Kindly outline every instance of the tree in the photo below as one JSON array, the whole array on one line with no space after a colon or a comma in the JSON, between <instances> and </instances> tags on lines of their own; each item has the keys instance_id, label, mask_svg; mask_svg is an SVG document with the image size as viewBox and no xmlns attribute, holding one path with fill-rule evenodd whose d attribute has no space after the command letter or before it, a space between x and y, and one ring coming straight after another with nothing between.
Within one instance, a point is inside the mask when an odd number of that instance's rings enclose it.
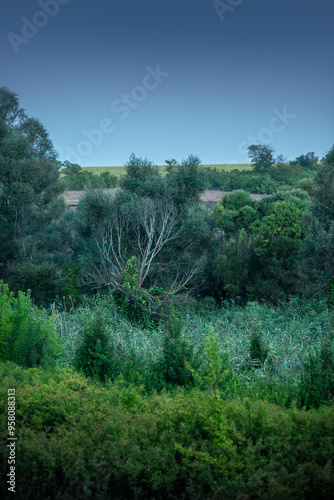
<instances>
[{"instance_id":1,"label":"tree","mask_svg":"<svg viewBox=\"0 0 334 500\"><path fill-rule=\"evenodd\" d=\"M299 156L294 160L290 162L290 165L295 166L299 165L304 168L311 169L313 169L317 167L319 161L319 157L316 156L314 152L308 152L310 153L303 154Z\"/></svg>"},{"instance_id":2,"label":"tree","mask_svg":"<svg viewBox=\"0 0 334 500\"><path fill-rule=\"evenodd\" d=\"M37 263L40 250L45 256L45 249L41 248L41 239L44 232L49 230L61 216L65 208L65 203L58 198L59 194L63 192L63 185L60 180L58 164L52 143L49 139L47 133L38 120L27 118L24 112L19 106L17 96L3 87L0 91L0 112L2 117L0 121L0 222L1 226L0 241L0 276L7 278L14 267L20 262L28 261ZM60 248L51 248L51 239L48 243L50 259Z\"/></svg>"},{"instance_id":3,"label":"tree","mask_svg":"<svg viewBox=\"0 0 334 500\"><path fill-rule=\"evenodd\" d=\"M171 159L165 160L165 163L169 166L166 168L172 168L172 167L177 165L179 163L173 158Z\"/></svg>"},{"instance_id":4,"label":"tree","mask_svg":"<svg viewBox=\"0 0 334 500\"><path fill-rule=\"evenodd\" d=\"M160 174L157 166L147 159L141 157L137 157L133 152L130 156L129 161L125 164L126 170L126 174L120 180L120 186L124 191L141 196L154 198L158 198L165 195L165 182Z\"/></svg>"},{"instance_id":5,"label":"tree","mask_svg":"<svg viewBox=\"0 0 334 500\"><path fill-rule=\"evenodd\" d=\"M280 298L284 298L295 290L297 273L296 266L298 261L299 251L306 234L306 228L303 217L309 206L309 201L307 193L297 189L294 197L290 192L282 192L267 198L257 206L261 217L252 224L253 254L250 261L249 282L250 297L275 301Z\"/></svg>"},{"instance_id":6,"label":"tree","mask_svg":"<svg viewBox=\"0 0 334 500\"><path fill-rule=\"evenodd\" d=\"M27 117L18 125L17 130L19 132L25 137L27 138L30 145L30 149L29 153L28 153L30 157L47 158L50 160L56 160L58 155L54 147L47 131L41 122L36 118L29 118Z\"/></svg>"},{"instance_id":7,"label":"tree","mask_svg":"<svg viewBox=\"0 0 334 500\"><path fill-rule=\"evenodd\" d=\"M51 160L57 160L57 153L49 136L49 134L43 124L36 118L28 117L23 108L20 108L18 96L6 87L0 87L0 117L15 133L19 133L28 140L30 150L25 153L29 157L47 158Z\"/></svg>"},{"instance_id":8,"label":"tree","mask_svg":"<svg viewBox=\"0 0 334 500\"><path fill-rule=\"evenodd\" d=\"M17 95L11 91L6 87L0 87L0 117L4 122L10 126L13 126L19 122L26 118L25 112L19 105L19 99Z\"/></svg>"},{"instance_id":9,"label":"tree","mask_svg":"<svg viewBox=\"0 0 334 500\"><path fill-rule=\"evenodd\" d=\"M330 294L334 284L334 268L333 264L334 260L334 145L325 157L319 171L315 177L314 181L315 185L312 209L305 221L308 232L307 236L301 248L299 266L300 289L303 294L314 297L324 297L325 293Z\"/></svg>"},{"instance_id":10,"label":"tree","mask_svg":"<svg viewBox=\"0 0 334 500\"><path fill-rule=\"evenodd\" d=\"M102 286L109 286L122 292L124 285L123 281L125 269L132 254L136 255L138 266L136 270L136 284L138 288L142 287L156 258L166 244L179 236L181 228L173 205L166 202L162 203L152 199L139 198L133 202L132 206L123 205L114 207L107 219L95 234L97 251L100 258L97 262L92 260L90 264L92 269L91 276L95 285ZM132 239L128 238L131 234Z\"/></svg>"},{"instance_id":11,"label":"tree","mask_svg":"<svg viewBox=\"0 0 334 500\"><path fill-rule=\"evenodd\" d=\"M213 273L222 296L230 298L240 297L243 302L248 298L275 301L280 298L284 298L295 289L296 281L296 265L298 260L299 250L306 232L303 216L308 209L310 201L307 193L301 190L292 190L277 193L271 196L265 197L257 203L245 192L237 191L225 197L214 209L214 217L218 228L222 229L223 233L213 264Z\"/></svg>"},{"instance_id":12,"label":"tree","mask_svg":"<svg viewBox=\"0 0 334 500\"><path fill-rule=\"evenodd\" d=\"M259 217L256 207L256 203L249 194L240 190L225 196L214 208L213 214L217 227L223 231L223 236L221 244L213 263L213 274L219 284L219 288L224 291L223 295L232 298L239 296L245 300L248 277L248 269L251 250L251 244L250 229L255 220Z\"/></svg>"},{"instance_id":13,"label":"tree","mask_svg":"<svg viewBox=\"0 0 334 500\"><path fill-rule=\"evenodd\" d=\"M178 207L189 203L199 202L201 193L205 190L207 183L203 169L200 166L200 159L194 155L189 155L186 159L182 161L180 165L171 162L166 177L168 195Z\"/></svg>"},{"instance_id":14,"label":"tree","mask_svg":"<svg viewBox=\"0 0 334 500\"><path fill-rule=\"evenodd\" d=\"M299 188L296 188L283 191L279 191L269 196L264 197L258 202L257 207L261 217L266 216L272 213L275 203L284 201L292 204L296 206L301 212L307 211L310 207L310 198L307 192Z\"/></svg>"},{"instance_id":15,"label":"tree","mask_svg":"<svg viewBox=\"0 0 334 500\"><path fill-rule=\"evenodd\" d=\"M272 147L264 145L252 145L248 147L248 155L251 159L251 160L254 165L254 170L257 172L267 172L274 163L274 155L273 157L274 150Z\"/></svg>"},{"instance_id":16,"label":"tree","mask_svg":"<svg viewBox=\"0 0 334 500\"><path fill-rule=\"evenodd\" d=\"M185 225L175 205L170 201L145 198L134 195L130 196L127 192L120 192L114 199L105 194L90 192L83 196L77 209L75 226L80 240L81 256L80 260L83 267L85 285L96 289L102 288L114 291L122 300L123 305L144 309L153 317L160 317L165 305L178 293L195 286L204 263L203 255L191 259L191 263L182 261L182 257L176 256L170 260L167 256L170 251L171 244L183 238ZM93 204L94 196L97 200ZM95 207L93 212L90 207Z\"/></svg>"},{"instance_id":17,"label":"tree","mask_svg":"<svg viewBox=\"0 0 334 500\"><path fill-rule=\"evenodd\" d=\"M299 285L299 289L303 296L314 298L329 298L333 301L332 293L334 284L334 220L326 230L322 224L313 214L309 214L305 222L306 224L308 233L301 247L300 252L298 265Z\"/></svg>"},{"instance_id":18,"label":"tree","mask_svg":"<svg viewBox=\"0 0 334 500\"><path fill-rule=\"evenodd\" d=\"M323 225L327 231L334 220L334 146L333 146L323 160L322 166L314 179L315 184L314 203L313 211L315 215Z\"/></svg>"},{"instance_id":19,"label":"tree","mask_svg":"<svg viewBox=\"0 0 334 500\"><path fill-rule=\"evenodd\" d=\"M242 190L238 190L223 197L222 201L214 207L213 214L218 228L224 231L228 235L233 234L237 245L239 233L242 229L249 231L252 224L258 217L258 213L256 209L256 203L249 194Z\"/></svg>"},{"instance_id":20,"label":"tree","mask_svg":"<svg viewBox=\"0 0 334 500\"><path fill-rule=\"evenodd\" d=\"M286 164L287 158L288 157L286 157L282 154L280 154L280 156L279 154L275 160L275 163L278 165L282 165Z\"/></svg>"}]
</instances>

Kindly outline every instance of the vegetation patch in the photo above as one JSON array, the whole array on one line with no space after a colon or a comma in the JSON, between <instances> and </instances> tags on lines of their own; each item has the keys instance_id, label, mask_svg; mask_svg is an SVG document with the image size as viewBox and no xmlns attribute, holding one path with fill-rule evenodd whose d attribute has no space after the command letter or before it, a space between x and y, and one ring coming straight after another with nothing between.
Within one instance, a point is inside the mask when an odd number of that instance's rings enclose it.
<instances>
[{"instance_id":1,"label":"vegetation patch","mask_svg":"<svg viewBox=\"0 0 334 500\"><path fill-rule=\"evenodd\" d=\"M93 383L71 370L65 369L53 371L23 370L12 364L1 364L0 376L1 380L2 429L5 427L4 406L8 387L15 387L17 395L17 469L21 471L17 494L20 499L59 499L65 497L107 499L112 495L116 498L212 498L216 497L233 498L242 495L252 498L268 498L330 498L334 480L332 458L334 450L333 408L324 407L308 412L281 408L265 402L244 399L229 401L218 401L209 390L185 392L182 388L172 394L144 396L140 388L126 385L121 380L105 387ZM6 449L1 447L2 471L6 468Z\"/></svg>"}]
</instances>

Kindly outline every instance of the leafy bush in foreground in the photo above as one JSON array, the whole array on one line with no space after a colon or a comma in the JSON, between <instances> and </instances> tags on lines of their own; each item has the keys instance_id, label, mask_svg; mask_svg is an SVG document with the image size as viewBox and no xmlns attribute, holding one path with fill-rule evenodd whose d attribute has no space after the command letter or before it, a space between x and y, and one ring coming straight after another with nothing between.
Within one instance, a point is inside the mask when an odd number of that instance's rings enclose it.
<instances>
[{"instance_id":1,"label":"leafy bush in foreground","mask_svg":"<svg viewBox=\"0 0 334 500\"><path fill-rule=\"evenodd\" d=\"M233 499L238 498L259 499L330 499L334 485L334 475L332 459L334 455L334 407L322 407L318 410L300 411L294 408L286 410L262 401L253 402L246 400L219 401L209 392L179 390L173 394L165 393L148 397L143 396L140 389L119 381L106 387L91 382L71 370L66 369L49 372L35 369L23 370L12 363L0 364L0 420L2 429L6 428L6 410L7 388L15 388L17 401L17 426L16 467L20 473L17 483L16 499L53 500L78 498L99 500L136 498L175 499ZM7 449L3 445L0 452L1 471L7 470ZM2 495L6 499L6 484L1 482Z\"/></svg>"},{"instance_id":2,"label":"leafy bush in foreground","mask_svg":"<svg viewBox=\"0 0 334 500\"><path fill-rule=\"evenodd\" d=\"M18 297L15 299L13 292L9 292L8 286L0 280L0 361L13 361L18 364L25 367L32 367L54 365L61 351L61 348L58 336L54 332L54 317L47 317L45 313L33 305L30 296L30 290L26 293L22 292L18 292Z\"/></svg>"}]
</instances>

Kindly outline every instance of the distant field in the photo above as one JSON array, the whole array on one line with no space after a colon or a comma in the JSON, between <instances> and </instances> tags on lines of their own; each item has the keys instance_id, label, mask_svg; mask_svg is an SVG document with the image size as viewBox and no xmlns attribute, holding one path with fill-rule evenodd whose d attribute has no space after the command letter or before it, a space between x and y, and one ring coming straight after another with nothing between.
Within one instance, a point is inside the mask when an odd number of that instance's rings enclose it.
<instances>
[{"instance_id":1,"label":"distant field","mask_svg":"<svg viewBox=\"0 0 334 500\"><path fill-rule=\"evenodd\" d=\"M205 164L201 166L206 167L216 168L219 170L229 171L234 170L251 170L253 169L253 165L249 163L244 163L246 164L209 164L207 165Z\"/></svg>"},{"instance_id":2,"label":"distant field","mask_svg":"<svg viewBox=\"0 0 334 500\"><path fill-rule=\"evenodd\" d=\"M108 172L116 176L119 176L125 173L125 166L104 166L106 167L99 166L94 167L81 167L84 169L92 172L95 174L100 174L103 172ZM204 167L209 167L216 168L219 170L230 171L234 169L241 170L252 170L252 164L214 164L212 165L201 165ZM165 164L164 166L159 166L160 172L164 172L166 168Z\"/></svg>"}]
</instances>

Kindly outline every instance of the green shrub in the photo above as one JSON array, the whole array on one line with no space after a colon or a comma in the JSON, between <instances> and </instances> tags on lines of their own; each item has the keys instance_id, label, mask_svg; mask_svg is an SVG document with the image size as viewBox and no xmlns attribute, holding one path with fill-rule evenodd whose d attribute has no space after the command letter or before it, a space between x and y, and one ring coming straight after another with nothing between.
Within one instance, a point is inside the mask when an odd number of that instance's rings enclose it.
<instances>
[{"instance_id":1,"label":"green shrub","mask_svg":"<svg viewBox=\"0 0 334 500\"><path fill-rule=\"evenodd\" d=\"M16 420L17 424L16 467L18 472L16 497L20 500L56 500L76 498L100 500L137 498L210 500L214 498L232 499L241 498L257 499L284 498L295 500L331 499L334 485L333 457L334 453L334 407L322 407L317 410L299 411L295 408L283 409L263 401L238 400L222 401L212 398L212 392L179 389L173 393L164 392L150 397L144 396L140 388L129 386L122 381L104 386L91 382L69 369L46 371L34 369L22 370L13 364L0 364L0 424L2 429L6 428L7 388L15 388L17 395ZM8 470L8 451L3 445L0 449L0 466L3 471ZM7 498L7 484L3 481L0 487L1 498Z\"/></svg>"},{"instance_id":2,"label":"green shrub","mask_svg":"<svg viewBox=\"0 0 334 500\"><path fill-rule=\"evenodd\" d=\"M300 390L300 404L308 409L309 408L317 408L322 404L332 401L334 397L334 353L333 342L328 339L322 344L318 353L309 355L309 356L304 365L304 372L302 375L299 388Z\"/></svg>"},{"instance_id":3,"label":"green shrub","mask_svg":"<svg viewBox=\"0 0 334 500\"><path fill-rule=\"evenodd\" d=\"M310 197L314 195L316 186L315 185L314 180L310 178L303 178L296 184L296 188L299 189L301 189L307 192L310 196Z\"/></svg>"},{"instance_id":4,"label":"green shrub","mask_svg":"<svg viewBox=\"0 0 334 500\"><path fill-rule=\"evenodd\" d=\"M209 333L205 339L204 350L204 367L201 372L197 371L187 363L187 365L193 375L196 382L203 388L209 391L212 391L215 397L219 398L222 392L227 392L228 388L228 382L231 382L232 378L232 373L229 368L229 361L227 352L221 354L221 344L217 332L211 323L209 326Z\"/></svg>"},{"instance_id":5,"label":"green shrub","mask_svg":"<svg viewBox=\"0 0 334 500\"><path fill-rule=\"evenodd\" d=\"M71 190L83 190L87 188L112 188L116 186L117 182L117 177L113 175L108 172L103 172L100 174L95 174L92 172L84 169L77 164L72 164L71 162L65 161L63 164L63 168L61 172L63 181L65 183L66 189Z\"/></svg>"},{"instance_id":6,"label":"green shrub","mask_svg":"<svg viewBox=\"0 0 334 500\"><path fill-rule=\"evenodd\" d=\"M107 325L104 319L95 312L85 323L83 329L81 341L76 350L74 360L74 365L77 370L81 371L88 377L96 378L101 381L105 381L106 379L111 377L113 372L119 374L116 360L114 347L110 342L110 338L107 331Z\"/></svg>"},{"instance_id":7,"label":"green shrub","mask_svg":"<svg viewBox=\"0 0 334 500\"><path fill-rule=\"evenodd\" d=\"M127 381L131 383L141 383L146 381L146 375L144 372L143 365L134 349L125 350L122 345L118 345L117 340L113 337L110 326L102 310L98 309L88 316L90 317L85 317L77 339L73 362L73 366L78 370L84 373L85 376L104 382L110 380L114 380L120 375Z\"/></svg>"},{"instance_id":8,"label":"green shrub","mask_svg":"<svg viewBox=\"0 0 334 500\"><path fill-rule=\"evenodd\" d=\"M155 376L160 382L161 386L183 386L188 387L194 384L193 376L186 363L190 364L198 362L195 355L193 346L186 341L182 333L183 323L179 317L172 315L170 319L165 325L163 335L162 355L154 368ZM157 385L159 388L159 381Z\"/></svg>"},{"instance_id":9,"label":"green shrub","mask_svg":"<svg viewBox=\"0 0 334 500\"><path fill-rule=\"evenodd\" d=\"M266 346L265 346L261 337L261 333L253 331L251 335L250 344L250 357L251 361L255 366L259 364L257 363L263 364L267 358L268 356L268 350Z\"/></svg>"},{"instance_id":10,"label":"green shrub","mask_svg":"<svg viewBox=\"0 0 334 500\"><path fill-rule=\"evenodd\" d=\"M0 361L6 360L13 361L21 366L28 367L46 366L55 364L61 352L60 341L58 337L54 332L54 317L47 317L45 313L33 306L29 291L26 293L19 291L16 299L13 292L9 292L9 287L0 280Z\"/></svg>"},{"instance_id":11,"label":"green shrub","mask_svg":"<svg viewBox=\"0 0 334 500\"><path fill-rule=\"evenodd\" d=\"M58 272L56 267L54 264L46 263L38 265L33 263L25 263L16 267L13 272L10 283L12 289L16 292L30 290L31 298L39 305L44 305L48 304L54 300L56 296L57 290L56 284L59 278Z\"/></svg>"},{"instance_id":12,"label":"green shrub","mask_svg":"<svg viewBox=\"0 0 334 500\"><path fill-rule=\"evenodd\" d=\"M101 183L101 187L110 188L114 188L117 184L118 180L117 176L110 174L110 172L103 172L98 176Z\"/></svg>"},{"instance_id":13,"label":"green shrub","mask_svg":"<svg viewBox=\"0 0 334 500\"><path fill-rule=\"evenodd\" d=\"M74 306L78 301L80 293L79 290L79 285L80 265L76 264L70 260L68 260L63 263L61 275L62 281L59 292L61 297L65 297L65 304Z\"/></svg>"}]
</instances>

